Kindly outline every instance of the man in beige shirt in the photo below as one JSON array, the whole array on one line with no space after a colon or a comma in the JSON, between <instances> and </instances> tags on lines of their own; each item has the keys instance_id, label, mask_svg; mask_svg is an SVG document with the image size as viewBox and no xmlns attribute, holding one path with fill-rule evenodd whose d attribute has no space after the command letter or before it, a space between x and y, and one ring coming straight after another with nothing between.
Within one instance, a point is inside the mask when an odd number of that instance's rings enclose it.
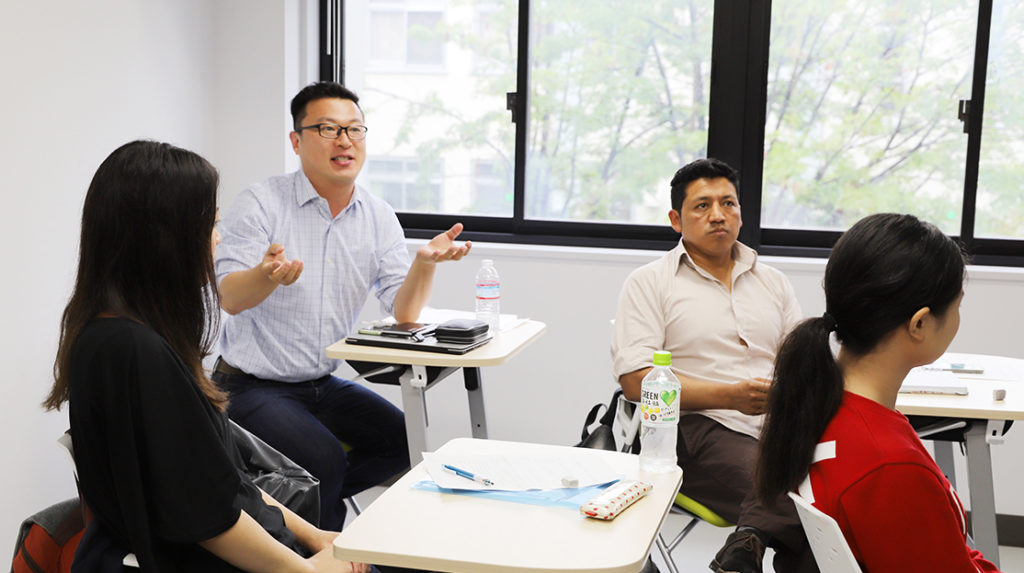
<instances>
[{"instance_id":1,"label":"man in beige shirt","mask_svg":"<svg viewBox=\"0 0 1024 573\"><path fill-rule=\"evenodd\" d=\"M664 349L672 353L672 368L681 382L681 415L677 445L678 464L684 469L682 492L738 525L710 565L713 571L759 573L766 544L776 548L775 571L818 571L791 501L777 507L762 507L753 492L752 473L775 353L785 334L802 318L792 285L781 272L757 261L757 253L736 240L742 223L738 195L738 173L719 159L700 159L681 168L671 182L672 208L668 215L673 228L682 234L680 244L661 258L635 270L625 282L619 299L612 344L613 370L628 400L639 400L641 380L651 368L653 351Z\"/></svg>"}]
</instances>

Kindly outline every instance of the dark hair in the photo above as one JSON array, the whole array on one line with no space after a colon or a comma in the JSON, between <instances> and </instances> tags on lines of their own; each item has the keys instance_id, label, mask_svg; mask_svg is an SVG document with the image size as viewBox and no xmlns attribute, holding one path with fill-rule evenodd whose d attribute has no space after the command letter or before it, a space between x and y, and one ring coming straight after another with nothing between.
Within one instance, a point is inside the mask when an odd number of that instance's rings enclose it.
<instances>
[{"instance_id":1,"label":"dark hair","mask_svg":"<svg viewBox=\"0 0 1024 573\"><path fill-rule=\"evenodd\" d=\"M826 313L821 317L804 320L784 339L776 358L772 387L768 395L767 414L761 435L755 482L760 499L770 503L798 486L809 470L815 448L825 429L840 407L844 390L842 374L830 347L830 333L834 330L845 351L860 357L869 352L887 335L925 306L942 317L962 293L966 259L961 245L934 226L911 215L875 214L860 220L841 236L833 249L826 268L824 282Z\"/></svg>"},{"instance_id":2,"label":"dark hair","mask_svg":"<svg viewBox=\"0 0 1024 573\"><path fill-rule=\"evenodd\" d=\"M733 185L737 192L739 191L739 173L726 162L712 158L695 160L679 169L675 174L670 184L671 188L671 203L673 211L679 211L686 196L687 187L693 182L700 179L705 179L725 178Z\"/></svg>"},{"instance_id":3,"label":"dark hair","mask_svg":"<svg viewBox=\"0 0 1024 573\"><path fill-rule=\"evenodd\" d=\"M168 144L150 141L133 141L118 148L103 161L91 181L83 206L78 270L73 293L62 315L59 345L54 367L55 383L43 404L48 409L58 409L69 397L70 356L78 335L91 320L105 312L140 321L164 338L192 372L199 386L214 406L224 410L228 397L205 375L201 362L208 352L217 329L219 303L211 249L211 236L215 224L218 175L213 165L197 154Z\"/></svg>"},{"instance_id":4,"label":"dark hair","mask_svg":"<svg viewBox=\"0 0 1024 573\"><path fill-rule=\"evenodd\" d=\"M306 115L306 107L310 102L322 99L333 98L350 100L358 107L359 97L351 90L335 82L322 81L308 85L298 92L291 101L290 108L293 121L293 130L299 130Z\"/></svg>"}]
</instances>

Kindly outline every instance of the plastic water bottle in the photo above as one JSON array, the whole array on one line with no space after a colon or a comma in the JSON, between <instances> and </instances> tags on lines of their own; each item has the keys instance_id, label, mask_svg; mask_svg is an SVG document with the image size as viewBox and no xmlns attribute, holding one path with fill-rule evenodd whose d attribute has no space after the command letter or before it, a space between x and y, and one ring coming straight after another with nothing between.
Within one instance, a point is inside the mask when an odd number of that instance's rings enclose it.
<instances>
[{"instance_id":1,"label":"plastic water bottle","mask_svg":"<svg viewBox=\"0 0 1024 573\"><path fill-rule=\"evenodd\" d=\"M475 285L476 299L475 304L476 318L487 323L492 334L496 334L499 330L500 310L500 279L492 260L486 258L475 276Z\"/></svg>"},{"instance_id":2,"label":"plastic water bottle","mask_svg":"<svg viewBox=\"0 0 1024 573\"><path fill-rule=\"evenodd\" d=\"M670 368L671 354L666 351L656 351L653 357L654 367L643 379L641 387L641 450L639 458L639 466L641 471L660 473L671 471L675 467L677 458L676 454L677 428L680 412L679 404L681 389L679 381Z\"/></svg>"}]
</instances>

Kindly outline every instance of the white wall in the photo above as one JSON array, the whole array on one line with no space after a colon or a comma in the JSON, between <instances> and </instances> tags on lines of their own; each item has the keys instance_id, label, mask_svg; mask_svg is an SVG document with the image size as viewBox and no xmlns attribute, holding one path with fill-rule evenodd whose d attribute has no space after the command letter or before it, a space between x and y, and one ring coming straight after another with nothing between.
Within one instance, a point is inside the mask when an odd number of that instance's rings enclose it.
<instances>
[{"instance_id":1,"label":"white wall","mask_svg":"<svg viewBox=\"0 0 1024 573\"><path fill-rule=\"evenodd\" d=\"M0 6L0 119L0 165L4 183L0 196L0 243L3 247L0 348L6 376L0 408L0 553L12 546L18 522L33 511L75 494L70 469L53 440L67 428L66 412L44 413L38 405L49 388L60 313L72 287L81 203L91 176L102 159L118 145L139 137L166 140L202 153L221 169L223 205L244 185L298 165L287 145L287 103L297 89L315 77L315 39L304 26L315 19L315 0L97 0L91 3L57 0L49 2L8 2ZM487 245L478 245L469 260L440 268L433 306L470 309L473 273L484 254L495 259L503 280L503 310L547 322L547 333L508 364L483 371L491 438L568 444L576 440L587 407L610 396L609 326L620 284L629 271L658 253ZM967 288L962 329L953 350L1024 356L1017 325L1024 324L1024 308L1019 302L1024 276L1019 270L975 271ZM465 394L456 376L429 391L431 444L470 434ZM1013 429L1005 445L994 448L997 508L1002 513L1024 514L1024 495L1012 487L1023 472L1021 429ZM780 261L779 265L793 280L806 314L821 313L820 261ZM397 402L395 389L374 387Z\"/></svg>"}]
</instances>

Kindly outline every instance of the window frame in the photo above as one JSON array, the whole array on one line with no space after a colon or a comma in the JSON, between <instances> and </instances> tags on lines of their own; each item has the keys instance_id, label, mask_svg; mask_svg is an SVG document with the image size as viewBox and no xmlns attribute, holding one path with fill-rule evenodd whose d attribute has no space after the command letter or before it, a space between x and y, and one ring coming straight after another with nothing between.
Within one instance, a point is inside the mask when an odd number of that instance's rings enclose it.
<instances>
[{"instance_id":1,"label":"window frame","mask_svg":"<svg viewBox=\"0 0 1024 573\"><path fill-rule=\"evenodd\" d=\"M708 156L720 158L739 170L743 226L738 240L765 255L825 258L842 232L761 227L762 181L772 0L714 0L714 8L708 128ZM516 92L508 97L508 109L516 125L513 216L505 217L398 212L398 216L408 238L428 238L460 221L466 226L462 238L475 241L545 245L666 250L677 244L679 236L666 222L662 225L529 219L525 217L526 146L529 121L529 25L531 0L519 0L519 30ZM993 0L979 0L969 118L966 122L967 144L960 232L954 236L963 243L974 264L1024 267L1024 240L974 237L976 202ZM320 0L320 77L325 80L344 81L344 0ZM669 209L669 192L665 188L665 211Z\"/></svg>"}]
</instances>

